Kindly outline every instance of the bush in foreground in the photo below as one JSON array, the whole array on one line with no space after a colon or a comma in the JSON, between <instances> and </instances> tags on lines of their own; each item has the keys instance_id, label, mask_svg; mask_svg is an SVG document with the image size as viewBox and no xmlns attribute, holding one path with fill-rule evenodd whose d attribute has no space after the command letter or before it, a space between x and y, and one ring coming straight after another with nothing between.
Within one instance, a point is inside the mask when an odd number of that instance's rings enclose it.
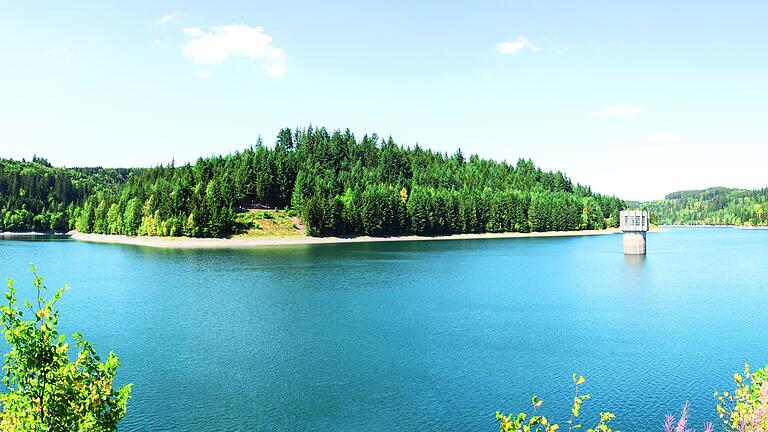
<instances>
[{"instance_id":1,"label":"bush in foreground","mask_svg":"<svg viewBox=\"0 0 768 432\"><path fill-rule=\"evenodd\" d=\"M714 396L718 401L717 412L723 423L723 430L727 432L768 432L768 366L753 373L747 363L743 375L735 372L734 377L735 388L733 392L715 392ZM532 399L533 415L523 412L506 415L497 412L496 416L501 432L555 432L561 429L558 423L553 423L538 412L543 401L534 395ZM579 388L585 381L584 377L573 374L575 393L570 418L566 423L569 431L584 428L577 422L582 403L590 398L590 394L580 395ZM694 432L688 428L689 405L686 401L678 418L667 414L660 428L665 432ZM608 423L616 417L613 413L601 412L595 427L586 430L590 432L613 432ZM704 424L703 432L713 432L715 426L709 422Z\"/></svg>"},{"instance_id":2,"label":"bush in foreground","mask_svg":"<svg viewBox=\"0 0 768 432\"><path fill-rule=\"evenodd\" d=\"M504 415L499 412L496 413L496 417L499 422L500 428L500 432L555 432L561 429L558 423L553 423L548 419L539 413L539 407L542 405L543 401L534 395L532 399L534 414L529 416L526 412L520 412L516 416L512 414ZM575 388L575 393L571 410L571 416L566 422L569 432L575 429L582 429L583 425L579 424L578 420L583 402L590 398L589 394L580 395L579 391L580 387L585 381L585 377L574 374L573 381ZM601 412L595 426L586 430L589 432L614 432L608 423L615 418L615 414L608 412Z\"/></svg>"},{"instance_id":3,"label":"bush in foreground","mask_svg":"<svg viewBox=\"0 0 768 432\"><path fill-rule=\"evenodd\" d=\"M731 392L713 393L718 402L717 411L719 416L723 421L726 431L753 432L768 432L768 367L751 372L747 363L743 375L736 373L734 375L735 390Z\"/></svg>"},{"instance_id":4,"label":"bush in foreground","mask_svg":"<svg viewBox=\"0 0 768 432\"><path fill-rule=\"evenodd\" d=\"M68 287L58 289L50 300L44 297L47 288L33 266L35 297L34 303L25 300L19 307L13 280L7 280L8 291L4 294L8 304L0 308L4 333L11 350L5 356L3 382L5 389L0 398L0 430L22 432L105 432L115 430L120 419L124 416L131 389L130 383L114 390L113 380L120 361L112 352L103 363L91 345L78 334L71 335L78 350L74 362L68 356L69 346L64 335L57 332L58 314L56 305Z\"/></svg>"}]
</instances>

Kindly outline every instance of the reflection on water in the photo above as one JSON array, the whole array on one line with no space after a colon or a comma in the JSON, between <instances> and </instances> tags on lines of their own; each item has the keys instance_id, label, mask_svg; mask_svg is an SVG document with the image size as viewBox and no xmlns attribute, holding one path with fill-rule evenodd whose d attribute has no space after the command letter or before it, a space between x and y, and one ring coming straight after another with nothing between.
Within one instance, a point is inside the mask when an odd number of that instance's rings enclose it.
<instances>
[{"instance_id":1,"label":"reflection on water","mask_svg":"<svg viewBox=\"0 0 768 432\"><path fill-rule=\"evenodd\" d=\"M636 280L640 278L646 264L647 255L632 255L624 254L624 272L626 277L630 280Z\"/></svg>"}]
</instances>

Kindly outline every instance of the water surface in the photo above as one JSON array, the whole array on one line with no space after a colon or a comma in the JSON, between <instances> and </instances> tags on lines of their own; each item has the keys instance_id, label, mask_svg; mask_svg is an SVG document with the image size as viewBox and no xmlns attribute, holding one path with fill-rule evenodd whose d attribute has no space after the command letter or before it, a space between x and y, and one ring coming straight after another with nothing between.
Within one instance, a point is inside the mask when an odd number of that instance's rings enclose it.
<instances>
[{"instance_id":1,"label":"water surface","mask_svg":"<svg viewBox=\"0 0 768 432\"><path fill-rule=\"evenodd\" d=\"M132 246L92 244L63 239L0 240L0 275L17 279L19 290L31 287L27 264L34 261L52 288L67 283L72 287L61 302L63 332L81 331L103 355L112 348L122 360L118 380L135 384L121 431L377 430L497 430L493 412L527 409L532 392L544 397L544 413L564 417L571 395L570 373L587 375L587 391L593 395L584 414L590 421L597 410L611 410L619 416L617 424L624 431L657 431L664 415L690 399L697 430L704 419L715 420L712 391L728 386L731 375L746 363L768 364L768 290L768 231L679 228L649 235L647 257L624 257L619 235L584 237L366 243L277 247L246 250L162 250Z\"/></svg>"}]
</instances>

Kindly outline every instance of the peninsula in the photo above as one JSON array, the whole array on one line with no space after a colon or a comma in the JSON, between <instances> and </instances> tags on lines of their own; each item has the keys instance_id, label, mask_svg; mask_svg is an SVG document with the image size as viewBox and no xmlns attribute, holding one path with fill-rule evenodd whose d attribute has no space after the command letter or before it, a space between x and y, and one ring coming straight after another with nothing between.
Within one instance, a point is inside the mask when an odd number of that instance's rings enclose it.
<instances>
[{"instance_id":1,"label":"peninsula","mask_svg":"<svg viewBox=\"0 0 768 432\"><path fill-rule=\"evenodd\" d=\"M96 243L119 244L140 246L167 249L216 249L247 248L267 246L305 245L322 244L382 242L417 241L431 240L435 241L450 240L556 237L602 235L621 233L619 229L559 231L524 233L509 232L505 233L490 233L458 234L439 236L425 236L411 235L379 237L368 236L346 237L316 237L306 236L284 237L266 237L260 238L250 237L216 238L169 237L147 236L134 236L82 233L75 231L68 233L71 238L80 241Z\"/></svg>"},{"instance_id":2,"label":"peninsula","mask_svg":"<svg viewBox=\"0 0 768 432\"><path fill-rule=\"evenodd\" d=\"M575 183L561 171L544 171L525 158L513 164L464 155L460 149L451 154L397 144L392 138L383 139L373 133L358 139L349 130L332 132L311 126L305 129L281 129L271 147L259 141L252 147L228 155L200 158L193 164L177 165L173 162L151 168L57 168L43 158L35 157L30 161L0 160L0 231L48 231L150 237L230 238L242 235L261 237L290 237L298 234L321 238L439 236L595 230L618 227L619 212L627 206L620 198L594 193L589 186Z\"/></svg>"}]
</instances>

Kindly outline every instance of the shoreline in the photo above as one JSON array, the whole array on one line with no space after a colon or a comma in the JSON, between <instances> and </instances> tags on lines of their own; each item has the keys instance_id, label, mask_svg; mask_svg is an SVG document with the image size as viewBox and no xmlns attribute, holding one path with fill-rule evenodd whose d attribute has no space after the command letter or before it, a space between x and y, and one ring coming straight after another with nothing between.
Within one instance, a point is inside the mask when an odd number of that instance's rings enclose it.
<instances>
[{"instance_id":1,"label":"shoreline","mask_svg":"<svg viewBox=\"0 0 768 432\"><path fill-rule=\"evenodd\" d=\"M702 224L665 224L659 226L663 227L680 228L735 228L737 229L741 227L734 225L724 225Z\"/></svg>"},{"instance_id":2,"label":"shoreline","mask_svg":"<svg viewBox=\"0 0 768 432\"><path fill-rule=\"evenodd\" d=\"M768 226L758 226L736 225L723 225L701 224L680 224L676 225L660 225L660 227L681 228L728 228L740 230L768 230Z\"/></svg>"},{"instance_id":3,"label":"shoreline","mask_svg":"<svg viewBox=\"0 0 768 432\"><path fill-rule=\"evenodd\" d=\"M134 237L122 235L91 234L74 231L67 234L74 240L95 243L132 245L168 249L229 249L274 246L326 244L407 241L488 239L501 238L530 238L584 236L617 234L622 232L617 229L607 229L603 230L559 231L524 233L513 232L505 233L459 234L444 236L418 236L414 235L402 236L380 237L361 236L348 238L336 237L308 237L236 238L225 239L217 238L160 237Z\"/></svg>"}]
</instances>

